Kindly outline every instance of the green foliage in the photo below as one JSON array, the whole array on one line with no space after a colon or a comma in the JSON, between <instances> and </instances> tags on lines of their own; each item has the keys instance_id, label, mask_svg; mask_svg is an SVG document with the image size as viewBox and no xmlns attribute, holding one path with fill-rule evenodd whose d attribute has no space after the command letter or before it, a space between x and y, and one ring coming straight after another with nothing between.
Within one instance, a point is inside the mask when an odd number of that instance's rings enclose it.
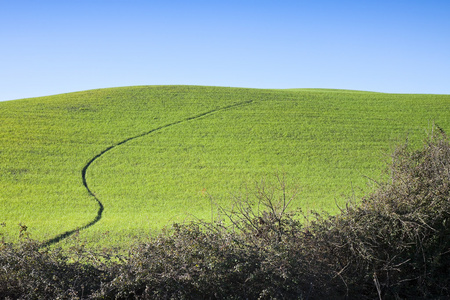
<instances>
[{"instance_id":1,"label":"green foliage","mask_svg":"<svg viewBox=\"0 0 450 300\"><path fill-rule=\"evenodd\" d=\"M403 95L331 90L271 90L177 86L143 86L96 90L0 103L0 222L7 225L0 230L9 233L9 239L17 240L17 224L27 224L30 235L39 240L49 240L60 234L73 231L88 224L97 217L99 206L83 185L82 170L92 158L113 146L86 169L86 180L91 190L105 206L100 221L80 232L80 238L95 246L116 245L126 248L135 237L193 217L210 219L211 204L208 193L222 206L230 208L232 203L228 194L277 169L285 173L287 178L295 178L301 185L301 200L292 200L292 208L315 209L337 213L335 203L344 204L343 194L353 185L357 196L368 190L367 181L362 175L377 177L382 163L382 156L397 139L408 135L412 144L416 144L431 120L449 131L448 109L450 101L449 95ZM211 113L194 119L189 119L207 112ZM228 109L221 108L242 104ZM121 144L132 137L139 137Z\"/></svg>"}]
</instances>

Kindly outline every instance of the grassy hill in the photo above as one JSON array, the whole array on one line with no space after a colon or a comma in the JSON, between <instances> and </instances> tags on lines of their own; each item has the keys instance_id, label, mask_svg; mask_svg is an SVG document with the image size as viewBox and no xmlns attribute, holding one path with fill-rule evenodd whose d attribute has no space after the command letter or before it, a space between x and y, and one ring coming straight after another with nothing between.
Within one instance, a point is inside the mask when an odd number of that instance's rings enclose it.
<instances>
[{"instance_id":1,"label":"grassy hill","mask_svg":"<svg viewBox=\"0 0 450 300\"><path fill-rule=\"evenodd\" d=\"M277 171L284 172L289 182L300 185L300 194L293 207L336 211L336 202L342 204L345 200L342 194L361 193L369 188L366 176L378 178L387 153L393 145L406 139L411 143L420 143L433 122L450 133L450 95L406 95L336 90L305 89L279 90L181 86L139 86L95 90L0 103L0 223L6 224L0 230L12 238L18 236L19 224L26 225L34 238L46 240L91 223L99 216L99 200L103 208L99 221L80 232L80 237L94 244L127 245L132 237L192 217L209 218L211 213L210 194L220 205L230 205L231 196Z\"/></svg>"}]
</instances>

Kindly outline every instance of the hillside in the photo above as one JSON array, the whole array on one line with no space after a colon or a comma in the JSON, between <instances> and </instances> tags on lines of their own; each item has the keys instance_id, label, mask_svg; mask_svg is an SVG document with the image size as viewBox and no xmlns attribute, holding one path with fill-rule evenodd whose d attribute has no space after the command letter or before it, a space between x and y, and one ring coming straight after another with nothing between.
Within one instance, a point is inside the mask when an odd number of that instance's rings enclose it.
<instances>
[{"instance_id":1,"label":"hillside","mask_svg":"<svg viewBox=\"0 0 450 300\"><path fill-rule=\"evenodd\" d=\"M300 194L293 207L321 209L336 212L336 202L342 204L346 200L342 195L360 194L370 188L366 176L378 178L383 161L393 145L406 139L413 144L421 142L433 121L446 131L450 131L450 95L406 95L319 89L273 90L186 86L138 86L132 87L103 89L12 101L0 103L0 223L6 224L0 230L15 238L20 230L18 224L26 225L33 238L48 240L97 221L80 233L80 238L100 244L128 245L131 237L150 230L158 230L172 222L179 222L192 217L211 218L211 196L222 205L229 205L231 196L277 171L284 172L290 183L300 185ZM104 208L99 212L99 202Z\"/></svg>"}]
</instances>

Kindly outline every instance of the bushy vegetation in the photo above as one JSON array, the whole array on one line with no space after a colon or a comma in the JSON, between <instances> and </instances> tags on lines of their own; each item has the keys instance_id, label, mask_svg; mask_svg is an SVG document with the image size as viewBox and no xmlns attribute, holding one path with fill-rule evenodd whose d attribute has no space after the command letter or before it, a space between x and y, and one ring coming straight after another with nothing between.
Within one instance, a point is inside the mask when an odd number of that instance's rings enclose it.
<instances>
[{"instance_id":1,"label":"bushy vegetation","mask_svg":"<svg viewBox=\"0 0 450 300\"><path fill-rule=\"evenodd\" d=\"M409 151L407 145L397 148L392 157L392 163L389 169L390 181L378 185L377 191L362 199L360 203L348 205L341 213L314 223L313 230L319 240L323 241L328 256L333 258L335 269L350 292L360 294L376 289L380 297L411 299L444 296L450 297L450 148L448 139L438 126L438 132L434 132L421 150Z\"/></svg>"},{"instance_id":2,"label":"bushy vegetation","mask_svg":"<svg viewBox=\"0 0 450 300\"><path fill-rule=\"evenodd\" d=\"M420 150L412 150L406 145L397 148L392 155L392 162L388 169L389 181L378 183L375 191L358 201L350 201L337 215L327 216L320 214L305 214L287 209L297 191L289 191L282 176L278 176L275 185L263 181L255 191L235 195L233 209L221 209L215 220L210 222L197 221L186 224L176 224L156 237L150 237L147 242L137 244L125 255L109 251L93 254L81 244L66 250L41 248L39 244L24 236L19 244L2 243L0 254L0 294L5 297L27 299L43 298L130 299L380 299L446 299L450 296L450 143L444 133L438 130L431 135Z\"/></svg>"}]
</instances>

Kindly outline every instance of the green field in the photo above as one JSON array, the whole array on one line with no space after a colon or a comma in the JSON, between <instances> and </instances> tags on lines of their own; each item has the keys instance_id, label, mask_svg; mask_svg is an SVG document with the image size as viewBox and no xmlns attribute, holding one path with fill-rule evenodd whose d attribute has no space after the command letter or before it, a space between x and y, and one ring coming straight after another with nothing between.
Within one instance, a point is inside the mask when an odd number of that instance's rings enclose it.
<instances>
[{"instance_id":1,"label":"green field","mask_svg":"<svg viewBox=\"0 0 450 300\"><path fill-rule=\"evenodd\" d=\"M25 224L33 237L44 241L93 222L99 213L99 200L103 206L101 217L96 223L81 231L79 237L94 245L127 246L134 237L194 217L209 219L211 214L211 196L223 206L230 205L231 196L278 172L285 173L288 183L300 185L300 194L293 207L337 212L336 203L343 204L351 193L360 195L370 188L368 177L380 178L382 167L392 147L408 138L409 143L420 144L433 122L450 133L450 95L405 95L337 90L303 89L279 90L182 86L139 86L93 90L38 98L0 102L0 222L7 225L0 227L0 233L12 239L18 236L19 224Z\"/></svg>"}]
</instances>

